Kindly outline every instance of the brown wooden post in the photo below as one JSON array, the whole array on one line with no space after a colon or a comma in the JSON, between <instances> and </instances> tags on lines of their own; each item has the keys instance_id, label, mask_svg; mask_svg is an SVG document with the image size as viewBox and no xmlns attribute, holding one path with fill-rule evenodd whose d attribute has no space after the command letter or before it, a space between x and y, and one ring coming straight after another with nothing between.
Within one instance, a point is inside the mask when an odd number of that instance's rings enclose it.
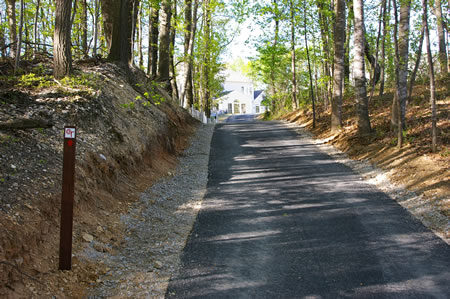
<instances>
[{"instance_id":1,"label":"brown wooden post","mask_svg":"<svg viewBox=\"0 0 450 299\"><path fill-rule=\"evenodd\" d=\"M59 270L71 270L72 239L73 217L74 187L75 165L76 131L76 127L70 126L66 126L64 129L64 141L62 189L61 212L60 243Z\"/></svg>"}]
</instances>

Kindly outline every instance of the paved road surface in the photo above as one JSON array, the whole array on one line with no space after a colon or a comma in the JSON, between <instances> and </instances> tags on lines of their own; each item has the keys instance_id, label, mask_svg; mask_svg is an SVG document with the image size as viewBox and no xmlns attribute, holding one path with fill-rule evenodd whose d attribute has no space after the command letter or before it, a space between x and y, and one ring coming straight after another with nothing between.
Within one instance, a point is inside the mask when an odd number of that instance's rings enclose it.
<instances>
[{"instance_id":1,"label":"paved road surface","mask_svg":"<svg viewBox=\"0 0 450 299\"><path fill-rule=\"evenodd\" d=\"M358 175L345 166L337 163L297 136L295 132L282 124L274 122L257 122L246 116L230 117L226 123L217 125L212 144L209 170L210 174L206 198L182 257L182 268L179 274L170 281L167 298L431 298L450 298L450 247L434 235L386 195L361 181Z\"/></svg>"}]
</instances>

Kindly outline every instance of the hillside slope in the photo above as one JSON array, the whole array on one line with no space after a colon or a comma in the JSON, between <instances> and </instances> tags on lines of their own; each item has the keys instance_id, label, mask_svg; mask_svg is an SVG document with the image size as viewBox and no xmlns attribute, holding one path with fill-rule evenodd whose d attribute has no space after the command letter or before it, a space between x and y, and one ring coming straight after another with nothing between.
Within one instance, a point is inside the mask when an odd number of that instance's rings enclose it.
<instances>
[{"instance_id":1,"label":"hillside slope","mask_svg":"<svg viewBox=\"0 0 450 299\"><path fill-rule=\"evenodd\" d=\"M56 81L49 76L42 65L35 66L35 72L19 77L3 77L0 84L0 159L0 275L0 297L7 298L42 296L70 297L77 293L81 297L86 287L101 274L102 266L89 261L73 259L76 269L69 275L76 276L75 283L67 283L66 273L58 271L59 228L62 164L62 137L64 125L76 125L78 129L73 242L73 253L82 250L86 239L95 238L97 251L112 251L121 244L122 226L119 217L137 197L137 193L150 185L155 179L164 175L174 166L174 157L186 146L188 138L195 130L198 122L176 104L171 104L169 96L147 79L141 71L134 69L127 74L113 64L77 65L77 73L72 79ZM20 129L25 124L36 128ZM153 92L146 86L152 86ZM41 74L35 75L37 69Z\"/></svg>"}]
</instances>

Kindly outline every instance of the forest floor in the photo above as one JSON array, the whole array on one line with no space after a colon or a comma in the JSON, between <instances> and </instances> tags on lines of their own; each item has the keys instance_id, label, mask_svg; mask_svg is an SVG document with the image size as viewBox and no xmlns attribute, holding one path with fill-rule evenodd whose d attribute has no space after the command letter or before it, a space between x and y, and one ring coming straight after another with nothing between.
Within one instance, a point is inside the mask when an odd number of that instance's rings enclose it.
<instances>
[{"instance_id":1,"label":"forest floor","mask_svg":"<svg viewBox=\"0 0 450 299\"><path fill-rule=\"evenodd\" d=\"M409 103L406 116L407 130L405 136L405 144L400 150L396 146L397 140L395 132L391 130L390 116L393 93L386 93L383 97L374 96L371 105L370 115L373 132L369 137L360 137L357 133L356 119L352 97L346 97L343 106L343 126L340 132L334 134L330 133L330 112L319 111L314 128L311 110L300 110L282 115L278 118L293 123L307 129L312 133L318 144L328 144L347 154L351 159L369 164L372 169L368 175L380 188L393 191L389 194L449 244L450 240L450 80L440 80L437 86L438 149L435 153L431 153L431 113L429 101L429 90L422 85L417 86Z\"/></svg>"}]
</instances>

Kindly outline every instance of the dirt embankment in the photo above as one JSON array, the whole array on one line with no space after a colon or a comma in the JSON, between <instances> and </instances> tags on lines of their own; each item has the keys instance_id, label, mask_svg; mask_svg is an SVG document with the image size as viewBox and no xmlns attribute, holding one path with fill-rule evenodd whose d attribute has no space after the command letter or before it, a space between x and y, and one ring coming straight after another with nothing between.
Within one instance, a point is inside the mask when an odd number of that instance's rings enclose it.
<instances>
[{"instance_id":1,"label":"dirt embankment","mask_svg":"<svg viewBox=\"0 0 450 299\"><path fill-rule=\"evenodd\" d=\"M18 80L11 78L0 83L0 124L19 119L33 119L44 124L51 123L52 127L21 130L0 130L0 298L58 297L82 297L87 287L93 284L106 270L102 262L78 258L77 253L87 246L93 246L98 252L113 251L122 243L123 228L120 217L137 198L138 193L146 188L157 178L166 175L174 165L174 158L187 144L188 138L195 130L197 122L175 104L170 104L171 98L150 81L138 70L133 70L127 75L113 64L101 64L94 66L79 66L74 80L69 82L55 81L49 77L42 77L38 80L29 75ZM60 206L62 162L62 137L64 125L76 125L78 129L73 238L73 271L58 271ZM146 86L153 86L154 93Z\"/></svg>"},{"instance_id":2,"label":"dirt embankment","mask_svg":"<svg viewBox=\"0 0 450 299\"><path fill-rule=\"evenodd\" d=\"M330 133L330 112L319 111L315 129L313 127L311 110L300 110L283 115L279 118L289 122L296 123L312 132L320 143L328 143L349 155L352 159L369 162L373 165L384 170L389 180L395 185L398 190L406 189L417 194L414 200L403 200L399 198L393 198L400 202L426 225L435 231L445 240L450 240L450 171L449 167L450 163L450 101L450 80L440 80L437 89L438 132L437 145L438 149L436 153L431 153L431 113L429 101L429 90L424 86L417 86L409 103L406 117L407 129L404 133L405 145L400 149L396 148L397 139L396 132L391 129L390 116L393 93L388 93L381 97L375 96L370 104L370 115L373 132L370 136L360 137L357 132L357 121L352 97L348 97L344 100L343 111L343 125L340 131L336 133ZM436 216L433 211L437 211L441 215Z\"/></svg>"}]
</instances>

